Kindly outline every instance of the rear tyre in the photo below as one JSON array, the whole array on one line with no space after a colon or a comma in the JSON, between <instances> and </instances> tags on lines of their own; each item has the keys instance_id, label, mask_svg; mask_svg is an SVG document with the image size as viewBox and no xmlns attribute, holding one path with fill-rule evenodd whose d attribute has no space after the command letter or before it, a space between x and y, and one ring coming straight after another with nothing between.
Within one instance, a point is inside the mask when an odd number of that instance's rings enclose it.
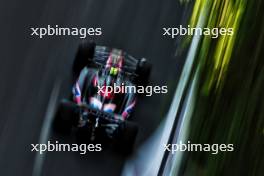
<instances>
[{"instance_id":1,"label":"rear tyre","mask_svg":"<svg viewBox=\"0 0 264 176\"><path fill-rule=\"evenodd\" d=\"M139 85L146 86L148 84L150 75L152 69L152 65L144 58L141 58L138 63L136 71L137 76L138 74L137 80L137 84Z\"/></svg>"},{"instance_id":2,"label":"rear tyre","mask_svg":"<svg viewBox=\"0 0 264 176\"><path fill-rule=\"evenodd\" d=\"M92 65L93 63L93 59L95 50L95 46L96 46L95 42L91 41L84 41L79 45L78 49L73 65L73 73L78 76L81 70L86 66Z\"/></svg>"},{"instance_id":3,"label":"rear tyre","mask_svg":"<svg viewBox=\"0 0 264 176\"><path fill-rule=\"evenodd\" d=\"M78 124L78 120L79 114L78 106L74 103L67 100L62 100L59 105L57 111L55 115L54 124L55 130L60 133L67 134L69 134L70 133L73 126Z\"/></svg>"},{"instance_id":4,"label":"rear tyre","mask_svg":"<svg viewBox=\"0 0 264 176\"><path fill-rule=\"evenodd\" d=\"M136 138L138 131L138 127L135 123L127 121L125 121L124 124L121 125L120 128L118 136L116 140L116 149L119 153L127 155L131 154L133 150L133 148Z\"/></svg>"}]
</instances>

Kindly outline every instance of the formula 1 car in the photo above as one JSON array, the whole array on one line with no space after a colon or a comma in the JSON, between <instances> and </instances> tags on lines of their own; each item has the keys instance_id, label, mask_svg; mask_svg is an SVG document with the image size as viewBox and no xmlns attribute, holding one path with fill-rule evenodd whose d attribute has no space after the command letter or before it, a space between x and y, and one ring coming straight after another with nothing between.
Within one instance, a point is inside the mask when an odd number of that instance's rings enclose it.
<instances>
[{"instance_id":1,"label":"formula 1 car","mask_svg":"<svg viewBox=\"0 0 264 176\"><path fill-rule=\"evenodd\" d=\"M59 105L54 122L56 129L62 132L69 132L73 129L77 129L77 133L80 139L84 139L90 142L96 141L98 139L106 139L109 141L114 141L117 147L125 152L131 152L138 130L138 126L133 122L129 120L132 113L136 103L137 94L134 92L122 92L116 93L107 89L107 87L120 86L135 86L139 85L143 86L147 85L151 70L151 64L144 58L137 59L133 57L120 49L116 49L103 46L97 46L94 42L86 41L79 46L73 65L73 75L74 79L71 98L62 100Z\"/></svg>"}]
</instances>

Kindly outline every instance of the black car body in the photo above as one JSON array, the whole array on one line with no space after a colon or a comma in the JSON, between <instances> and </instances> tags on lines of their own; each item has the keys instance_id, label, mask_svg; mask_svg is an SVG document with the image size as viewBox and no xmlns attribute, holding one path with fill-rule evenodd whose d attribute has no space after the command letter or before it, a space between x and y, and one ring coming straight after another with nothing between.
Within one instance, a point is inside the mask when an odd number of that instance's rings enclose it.
<instances>
[{"instance_id":1,"label":"black car body","mask_svg":"<svg viewBox=\"0 0 264 176\"><path fill-rule=\"evenodd\" d=\"M131 148L135 140L138 129L136 124L128 120L136 104L137 96L137 92L124 92L124 86L136 87L138 85L146 85L151 69L150 65L145 58L138 59L133 57L120 49L116 49L103 46L98 46L91 42L85 42L80 45L73 65L73 74L75 79L72 91L72 95L70 99L61 101L55 120L58 128L64 131L70 131L73 127L77 128L81 137L89 141L94 141L98 139L109 139L112 141L119 141L118 144L126 145L125 148ZM119 91L114 91L117 87Z\"/></svg>"}]
</instances>

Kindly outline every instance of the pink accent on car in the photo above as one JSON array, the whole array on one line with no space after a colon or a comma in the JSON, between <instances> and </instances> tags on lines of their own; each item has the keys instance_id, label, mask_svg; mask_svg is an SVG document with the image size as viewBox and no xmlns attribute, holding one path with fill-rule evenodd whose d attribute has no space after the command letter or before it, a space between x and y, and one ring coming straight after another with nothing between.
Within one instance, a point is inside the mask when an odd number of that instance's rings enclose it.
<instances>
[{"instance_id":1,"label":"pink accent on car","mask_svg":"<svg viewBox=\"0 0 264 176\"><path fill-rule=\"evenodd\" d=\"M112 59L113 61L112 56L112 52L110 52L109 56L106 63L106 68L110 68L112 65Z\"/></svg>"},{"instance_id":2,"label":"pink accent on car","mask_svg":"<svg viewBox=\"0 0 264 176\"><path fill-rule=\"evenodd\" d=\"M77 104L81 104L81 93L80 88L78 83L76 83L75 86L74 92L75 90L74 94L75 98L74 96L74 100Z\"/></svg>"},{"instance_id":3,"label":"pink accent on car","mask_svg":"<svg viewBox=\"0 0 264 176\"><path fill-rule=\"evenodd\" d=\"M122 114L122 116L125 120L127 118L129 114L132 110L134 107L136 103L136 100L134 100L130 105L126 107Z\"/></svg>"},{"instance_id":4,"label":"pink accent on car","mask_svg":"<svg viewBox=\"0 0 264 176\"><path fill-rule=\"evenodd\" d=\"M96 76L96 74L93 78L92 82L94 87L96 87L98 85L98 81Z\"/></svg>"}]
</instances>

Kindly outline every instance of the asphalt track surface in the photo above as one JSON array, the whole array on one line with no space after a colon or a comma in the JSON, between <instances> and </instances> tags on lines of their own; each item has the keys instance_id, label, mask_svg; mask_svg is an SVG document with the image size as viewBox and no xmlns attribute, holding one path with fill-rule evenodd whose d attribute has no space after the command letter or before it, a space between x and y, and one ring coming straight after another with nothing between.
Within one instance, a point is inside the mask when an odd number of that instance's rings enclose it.
<instances>
[{"instance_id":1,"label":"asphalt track surface","mask_svg":"<svg viewBox=\"0 0 264 176\"><path fill-rule=\"evenodd\" d=\"M109 1L98 0L74 1L57 0L33 1L6 0L0 2L0 82L0 175L32 175L36 152L31 152L31 144L38 143L40 134L51 93L54 86L61 79L59 100L65 96L70 89L68 82L72 62L80 39L76 37L68 36L38 38L30 36L30 27L44 27L48 25L59 25L63 27L102 27L103 36L92 37L98 44L121 48L136 57L146 57L153 63L153 71L151 77L151 85L168 85L169 93L139 99L133 119L138 123L140 129L135 148L144 142L158 126L168 109L184 60L173 56L175 49L175 41L166 37L162 36L162 27L179 26L183 9L176 0L143 0L123 1L119 0ZM97 175L120 175L126 158L107 149L102 152L89 154L82 156L74 152L51 152L47 154L42 167L42 175ZM68 137L58 136L51 130L48 140L54 141L58 140L62 143L74 143L74 135Z\"/></svg>"}]
</instances>

